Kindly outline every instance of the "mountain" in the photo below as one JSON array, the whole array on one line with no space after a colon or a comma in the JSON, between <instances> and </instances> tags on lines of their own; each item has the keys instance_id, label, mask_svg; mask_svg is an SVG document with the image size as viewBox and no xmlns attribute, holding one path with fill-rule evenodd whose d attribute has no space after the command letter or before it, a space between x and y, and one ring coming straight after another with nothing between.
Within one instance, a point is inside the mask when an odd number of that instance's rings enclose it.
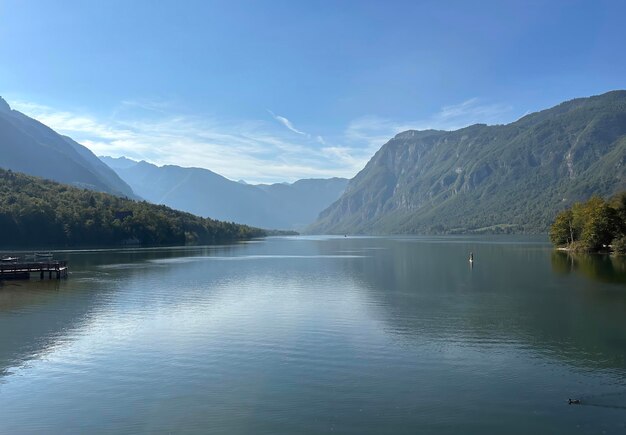
<instances>
[{"instance_id":1,"label":"mountain","mask_svg":"<svg viewBox=\"0 0 626 435\"><path fill-rule=\"evenodd\" d=\"M68 137L60 135L50 128L39 122L17 111L11 109L8 103L0 97L0 167L11 170L41 177L76 186L132 198L136 198L131 188L112 170L102 162L89 150Z\"/></svg>"},{"instance_id":2,"label":"mountain","mask_svg":"<svg viewBox=\"0 0 626 435\"><path fill-rule=\"evenodd\" d=\"M192 243L211 243L265 236L267 231L242 225L203 218L162 206L135 201L104 193L85 190L23 174L0 169L0 247L53 246L104 246L128 244L165 245Z\"/></svg>"},{"instance_id":3,"label":"mountain","mask_svg":"<svg viewBox=\"0 0 626 435\"><path fill-rule=\"evenodd\" d=\"M315 221L319 213L339 198L344 191L348 183L346 178L334 178L326 179L301 179L291 184L285 183L277 183L269 185L256 185L256 187L264 191L269 198L264 200L268 201L275 216L288 224L286 228L301 229Z\"/></svg>"},{"instance_id":4,"label":"mountain","mask_svg":"<svg viewBox=\"0 0 626 435\"><path fill-rule=\"evenodd\" d=\"M151 202L168 206L200 215L222 220L233 221L269 229L300 229L313 222L321 211L337 199L344 190L348 180L340 178L300 180L292 184L253 185L233 181L207 169L195 168L185 168L173 165L157 166L144 161L138 162L123 157L119 158L101 157L102 161L108 165L142 197Z\"/></svg>"},{"instance_id":5,"label":"mountain","mask_svg":"<svg viewBox=\"0 0 626 435\"><path fill-rule=\"evenodd\" d=\"M479 124L454 131L407 131L399 134L385 144L349 183L342 197L321 213L318 219L308 230L317 233L437 233L489 231L494 232L546 232L557 212L577 201L585 199L594 194L606 196L626 188L626 91L613 91L602 95L568 101L550 109L528 115L511 124L490 126Z\"/></svg>"}]
</instances>

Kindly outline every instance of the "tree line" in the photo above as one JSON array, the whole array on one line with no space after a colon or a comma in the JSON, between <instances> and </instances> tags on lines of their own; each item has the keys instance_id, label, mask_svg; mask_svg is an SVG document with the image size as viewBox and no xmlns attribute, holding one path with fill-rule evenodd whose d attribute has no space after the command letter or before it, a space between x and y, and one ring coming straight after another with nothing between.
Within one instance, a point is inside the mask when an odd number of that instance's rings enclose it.
<instances>
[{"instance_id":1,"label":"tree line","mask_svg":"<svg viewBox=\"0 0 626 435\"><path fill-rule=\"evenodd\" d=\"M586 202L576 203L570 208L559 213L551 227L549 235L552 243L558 247L565 247L574 251L598 252L605 251L610 251L620 254L626 254L626 192L622 192L606 200L598 196L594 196Z\"/></svg>"},{"instance_id":2,"label":"tree line","mask_svg":"<svg viewBox=\"0 0 626 435\"><path fill-rule=\"evenodd\" d=\"M206 244L264 236L268 233L262 229L200 217L163 206L74 187L10 171L0 169L0 245L13 248L31 246L109 246L129 244L151 245Z\"/></svg>"}]
</instances>

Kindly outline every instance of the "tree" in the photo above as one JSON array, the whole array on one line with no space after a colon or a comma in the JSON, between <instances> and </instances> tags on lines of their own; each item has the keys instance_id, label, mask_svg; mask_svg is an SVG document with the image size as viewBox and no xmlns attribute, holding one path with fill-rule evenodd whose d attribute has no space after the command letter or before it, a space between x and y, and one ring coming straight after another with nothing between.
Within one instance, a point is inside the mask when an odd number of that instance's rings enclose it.
<instances>
[{"instance_id":1,"label":"tree","mask_svg":"<svg viewBox=\"0 0 626 435\"><path fill-rule=\"evenodd\" d=\"M612 241L623 236L626 225L626 213L621 212L626 210L626 195L622 194L608 202L597 196L592 197L586 203L575 203L571 209L565 210L558 214L550 230L550 240L557 246L567 245L574 250L595 251L606 249L611 245Z\"/></svg>"},{"instance_id":2,"label":"tree","mask_svg":"<svg viewBox=\"0 0 626 435\"><path fill-rule=\"evenodd\" d=\"M578 210L583 214L580 218L582 222L582 228L580 240L585 249L591 251L597 251L609 245L618 231L619 226L618 221L617 212L612 208L600 197L594 196Z\"/></svg>"},{"instance_id":3,"label":"tree","mask_svg":"<svg viewBox=\"0 0 626 435\"><path fill-rule=\"evenodd\" d=\"M0 244L16 246L49 245L69 246L88 245L119 245L131 239L143 244L181 244L187 242L208 243L263 236L267 233L260 229L203 218L162 206L125 199L107 194L80 189L17 173L11 173L0 169Z\"/></svg>"},{"instance_id":4,"label":"tree","mask_svg":"<svg viewBox=\"0 0 626 435\"><path fill-rule=\"evenodd\" d=\"M573 213L570 208L559 213L556 218L550 229L549 237L553 244L558 246L569 245L573 243L575 239L575 236L573 224Z\"/></svg>"}]
</instances>

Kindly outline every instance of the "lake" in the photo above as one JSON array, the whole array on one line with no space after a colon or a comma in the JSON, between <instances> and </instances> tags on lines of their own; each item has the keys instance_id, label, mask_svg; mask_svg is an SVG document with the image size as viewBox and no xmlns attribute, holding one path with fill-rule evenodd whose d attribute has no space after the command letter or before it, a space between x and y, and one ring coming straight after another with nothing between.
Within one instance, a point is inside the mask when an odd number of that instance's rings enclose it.
<instances>
[{"instance_id":1,"label":"lake","mask_svg":"<svg viewBox=\"0 0 626 435\"><path fill-rule=\"evenodd\" d=\"M6 281L0 289L0 433L135 433L298 434L330 432L360 434L469 433L626 433L626 260L604 256L572 256L554 251L544 238L514 237L280 237L225 246L59 252L54 258L69 260L71 274L67 280ZM580 398L583 405L567 405L567 398ZM470 251L475 255L473 267L467 262Z\"/></svg>"}]
</instances>

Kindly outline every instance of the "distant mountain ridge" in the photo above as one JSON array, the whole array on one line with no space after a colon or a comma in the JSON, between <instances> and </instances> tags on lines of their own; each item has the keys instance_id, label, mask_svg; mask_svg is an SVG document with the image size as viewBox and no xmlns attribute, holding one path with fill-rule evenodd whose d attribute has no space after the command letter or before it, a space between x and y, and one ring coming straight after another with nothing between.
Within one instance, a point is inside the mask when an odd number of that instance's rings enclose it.
<instances>
[{"instance_id":1,"label":"distant mountain ridge","mask_svg":"<svg viewBox=\"0 0 626 435\"><path fill-rule=\"evenodd\" d=\"M144 161L138 162L125 158L100 157L104 163L116 171L119 176L128 183L137 194L151 202L164 205L214 219L236 222L268 229L300 229L312 223L317 217L319 212L338 199L349 180L340 178L300 180L292 184L253 185L230 180L212 171L201 168L185 168L173 165L157 166Z\"/></svg>"},{"instance_id":2,"label":"distant mountain ridge","mask_svg":"<svg viewBox=\"0 0 626 435\"><path fill-rule=\"evenodd\" d=\"M558 211L578 200L587 199L591 194L609 195L626 188L626 91L612 91L602 95L568 101L552 108L528 115L511 124L490 126L479 124L454 131L407 131L397 135L383 146L349 183L342 197L321 213L318 220L307 230L316 233L358 233L377 234L400 233L438 233L488 231L499 232L545 232Z\"/></svg>"},{"instance_id":3,"label":"distant mountain ridge","mask_svg":"<svg viewBox=\"0 0 626 435\"><path fill-rule=\"evenodd\" d=\"M132 198L137 198L132 190L117 174L104 164L88 149L68 137L59 134L40 122L12 109L4 99L0 98L0 168L8 169L61 182L75 186Z\"/></svg>"}]
</instances>

